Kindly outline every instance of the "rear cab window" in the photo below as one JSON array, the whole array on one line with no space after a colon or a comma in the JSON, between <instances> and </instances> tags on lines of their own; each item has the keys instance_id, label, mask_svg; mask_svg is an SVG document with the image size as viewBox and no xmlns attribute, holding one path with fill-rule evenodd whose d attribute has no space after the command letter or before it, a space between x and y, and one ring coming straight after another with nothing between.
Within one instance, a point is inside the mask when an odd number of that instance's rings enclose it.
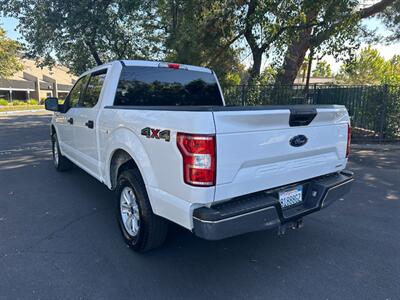
<instances>
[{"instance_id":1,"label":"rear cab window","mask_svg":"<svg viewBox=\"0 0 400 300\"><path fill-rule=\"evenodd\" d=\"M116 93L114 104L116 106L222 106L223 102L216 78L212 73L182 69L177 69L158 67L124 66L122 70Z\"/></svg>"}]
</instances>

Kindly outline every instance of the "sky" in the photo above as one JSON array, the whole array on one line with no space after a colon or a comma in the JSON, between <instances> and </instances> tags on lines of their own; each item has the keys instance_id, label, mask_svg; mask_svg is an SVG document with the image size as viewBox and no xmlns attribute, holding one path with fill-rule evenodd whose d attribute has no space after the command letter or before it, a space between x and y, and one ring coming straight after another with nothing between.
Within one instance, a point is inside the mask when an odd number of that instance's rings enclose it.
<instances>
[{"instance_id":1,"label":"sky","mask_svg":"<svg viewBox=\"0 0 400 300\"><path fill-rule=\"evenodd\" d=\"M6 31L7 37L17 40L21 40L22 38L17 29L18 20L11 18L0 17L0 24ZM380 44L374 44L373 48L377 49L385 59L389 59L396 54L400 55L400 42L399 42L388 45ZM378 33L385 36L389 34L389 32L378 18L372 18L367 20L363 20L363 23L370 29L376 29ZM331 65L333 73L338 72L342 63L337 61L331 56L327 56L322 59L326 61ZM248 57L244 62L246 66L251 66L251 57ZM367 45L361 45L364 47Z\"/></svg>"},{"instance_id":2,"label":"sky","mask_svg":"<svg viewBox=\"0 0 400 300\"><path fill-rule=\"evenodd\" d=\"M6 31L6 35L10 38L15 40L21 37L16 28L18 24L18 20L14 18L12 18L0 17L0 26L2 26Z\"/></svg>"},{"instance_id":3,"label":"sky","mask_svg":"<svg viewBox=\"0 0 400 300\"><path fill-rule=\"evenodd\" d=\"M372 45L372 48L377 49L380 53L385 59L389 59L396 55L400 55L400 42L387 45L381 43ZM377 33L383 36L388 36L390 33L385 27L381 21L377 18L370 18L372 19L362 20L363 24L369 29L374 30L376 29ZM324 60L331 64L334 73L338 72L340 68L341 62L336 62L334 58L332 56L328 57L325 57ZM362 48L368 45L364 44L360 47Z\"/></svg>"}]
</instances>

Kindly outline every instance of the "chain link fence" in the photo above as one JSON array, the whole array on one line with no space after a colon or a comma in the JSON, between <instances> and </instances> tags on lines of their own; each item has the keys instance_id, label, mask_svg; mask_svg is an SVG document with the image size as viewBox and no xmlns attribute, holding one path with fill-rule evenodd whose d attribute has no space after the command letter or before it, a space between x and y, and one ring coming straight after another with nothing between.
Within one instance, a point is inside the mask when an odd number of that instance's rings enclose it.
<instances>
[{"instance_id":1,"label":"chain link fence","mask_svg":"<svg viewBox=\"0 0 400 300\"><path fill-rule=\"evenodd\" d=\"M332 104L345 105L349 112L353 128L352 137L354 141L367 142L400 142L400 86L381 85L377 86L331 85L312 85L308 88L303 85L284 86L264 85L239 85L237 86L227 86L223 88L225 100L226 104L231 106L274 105L313 104Z\"/></svg>"}]
</instances>

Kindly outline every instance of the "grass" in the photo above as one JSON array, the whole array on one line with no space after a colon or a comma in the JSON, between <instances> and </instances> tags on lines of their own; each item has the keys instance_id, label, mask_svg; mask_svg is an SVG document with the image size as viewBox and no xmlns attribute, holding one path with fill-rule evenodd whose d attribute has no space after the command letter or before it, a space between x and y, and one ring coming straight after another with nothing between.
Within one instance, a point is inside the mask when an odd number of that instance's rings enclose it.
<instances>
[{"instance_id":1,"label":"grass","mask_svg":"<svg viewBox=\"0 0 400 300\"><path fill-rule=\"evenodd\" d=\"M4 106L0 106L0 112L18 111L29 110L33 110L44 109L44 105L28 105L24 104L26 105L16 105L10 106L12 105Z\"/></svg>"}]
</instances>

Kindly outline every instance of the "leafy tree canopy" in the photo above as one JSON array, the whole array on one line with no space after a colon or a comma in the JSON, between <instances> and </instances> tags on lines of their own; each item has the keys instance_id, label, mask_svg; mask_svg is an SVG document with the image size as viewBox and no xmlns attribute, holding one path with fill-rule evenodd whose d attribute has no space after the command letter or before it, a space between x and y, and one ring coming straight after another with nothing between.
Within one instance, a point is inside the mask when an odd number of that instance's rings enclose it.
<instances>
[{"instance_id":1,"label":"leafy tree canopy","mask_svg":"<svg viewBox=\"0 0 400 300\"><path fill-rule=\"evenodd\" d=\"M0 0L0 6L5 14L18 18L19 22L19 29L27 44L27 55L42 58L42 64L52 64L57 60L68 67L75 73L80 73L97 64L101 64L109 60L129 58L155 58L159 52L159 37L162 33L154 29L154 18L151 14L152 10L148 9L137 0L98 1L94 0Z\"/></svg>"},{"instance_id":2,"label":"leafy tree canopy","mask_svg":"<svg viewBox=\"0 0 400 300\"><path fill-rule=\"evenodd\" d=\"M223 51L223 55L218 56L214 55L230 40L235 37L235 28L237 20L236 8L231 0L226 1L212 0L159 0L156 6L156 11L160 17L160 25L166 34L165 44L166 52L166 60L171 61L177 61L183 63L206 66L212 68L218 75L222 83L231 84L240 82L237 76L244 68L239 59L241 49L230 45Z\"/></svg>"},{"instance_id":3,"label":"leafy tree canopy","mask_svg":"<svg viewBox=\"0 0 400 300\"><path fill-rule=\"evenodd\" d=\"M369 46L361 50L360 54L352 61L345 63L341 68L337 78L339 82L354 84L400 84L400 56L396 55L392 59L388 60L381 56L378 50L374 49L370 46Z\"/></svg>"},{"instance_id":4,"label":"leafy tree canopy","mask_svg":"<svg viewBox=\"0 0 400 300\"><path fill-rule=\"evenodd\" d=\"M214 55L234 33L237 17L234 6L228 5L232 0L223 1L211 0L160 0L156 1L124 0L108 1L86 0L0 0L0 9L7 15L18 18L20 31L26 42L29 57L39 57L38 64L49 65L59 62L69 67L76 75L94 66L111 60L128 59L163 60L212 67L223 82L238 82L237 75L244 69L239 60L240 49L229 45L222 55L214 59Z\"/></svg>"},{"instance_id":5,"label":"leafy tree canopy","mask_svg":"<svg viewBox=\"0 0 400 300\"><path fill-rule=\"evenodd\" d=\"M351 51L359 46L357 39L360 28L360 19L367 16L364 10L358 10L359 0L340 0L336 1L326 0L305 0L287 1L267 0L263 1L257 0L250 0L246 1L230 1L237 5L238 17L237 36L241 36L245 41L250 49L253 60L253 64L250 71L250 80L257 78L261 73L262 57L273 58L276 66L282 66L290 71L290 76L284 76L282 83L292 83L301 66L307 51L311 48L322 53L336 55L345 51ZM386 6L380 6L368 12L368 15L374 14ZM382 0L388 5L392 0Z\"/></svg>"},{"instance_id":6,"label":"leafy tree canopy","mask_svg":"<svg viewBox=\"0 0 400 300\"><path fill-rule=\"evenodd\" d=\"M17 51L21 49L19 43L6 37L4 29L0 28L0 78L6 78L13 75L16 72L22 70L22 66L19 60Z\"/></svg>"},{"instance_id":7,"label":"leafy tree canopy","mask_svg":"<svg viewBox=\"0 0 400 300\"><path fill-rule=\"evenodd\" d=\"M395 1L391 6L386 9L384 13L380 15L381 20L383 21L387 28L391 33L387 38L387 41L390 42L396 41L400 41L400 1Z\"/></svg>"},{"instance_id":8,"label":"leafy tree canopy","mask_svg":"<svg viewBox=\"0 0 400 300\"><path fill-rule=\"evenodd\" d=\"M97 64L116 59L160 59L210 67L215 70L222 82L226 84L238 82L237 74L243 74L242 58L251 55L253 62L249 72L249 80L260 79L263 59L274 60L273 69L280 71L275 74L276 82L283 84L292 84L304 61L306 53L310 51L337 56L346 53L353 53L360 45L358 37L365 31L360 25L360 20L374 15L388 9L396 9L400 0L381 0L369 7L360 8L360 0L222 0L155 0L151 1L131 0L0 0L0 11L19 20L19 29L26 42L29 55L41 58L41 63L48 65L57 61L67 66L75 73L80 73ZM387 17L388 25L399 19Z\"/></svg>"},{"instance_id":9,"label":"leafy tree canopy","mask_svg":"<svg viewBox=\"0 0 400 300\"><path fill-rule=\"evenodd\" d=\"M345 0L333 1L325 0L311 1L303 0L301 8L304 16L304 28L289 32L290 36L283 48L284 54L279 57L283 57L282 67L277 77L277 82L281 84L292 84L301 66L307 52L311 51L315 53L332 55L337 58L352 58L360 45L360 37L367 36L373 33L366 30L361 24L361 19L367 18L380 13L399 0L381 0L370 6L362 8L359 7L361 1L355 0ZM307 28L307 24L312 26Z\"/></svg>"},{"instance_id":10,"label":"leafy tree canopy","mask_svg":"<svg viewBox=\"0 0 400 300\"><path fill-rule=\"evenodd\" d=\"M333 76L330 64L325 61L318 61L313 72L313 76L316 77L323 77L328 78Z\"/></svg>"}]
</instances>

